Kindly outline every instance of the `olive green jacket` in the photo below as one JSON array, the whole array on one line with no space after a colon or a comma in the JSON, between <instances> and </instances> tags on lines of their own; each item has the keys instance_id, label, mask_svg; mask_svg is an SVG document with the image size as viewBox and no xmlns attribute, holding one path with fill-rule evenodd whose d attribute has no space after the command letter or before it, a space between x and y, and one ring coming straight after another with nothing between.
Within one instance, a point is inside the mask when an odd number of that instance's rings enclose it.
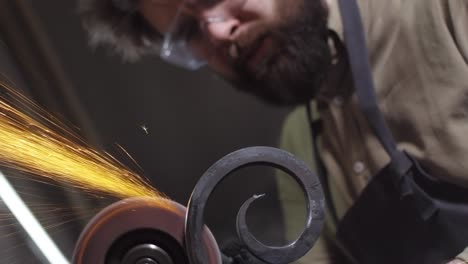
<instances>
[{"instance_id":1,"label":"olive green jacket","mask_svg":"<svg viewBox=\"0 0 468 264\"><path fill-rule=\"evenodd\" d=\"M443 180L468 188L468 0L358 0L364 25L379 106L400 148L413 155L426 171ZM371 131L357 105L349 69L349 67L337 54L327 80L316 100L323 123L323 128L320 138L319 150L328 172L332 197L339 219L351 207L371 177L389 162L389 158ZM299 156L314 166L311 139L304 107L294 110L285 121L281 141L281 147ZM278 186L281 197L284 201L285 221L290 235L294 236L303 226L303 199L300 193L287 177L278 177ZM301 263L332 263L327 241L332 241L336 227L328 221L326 231L320 241ZM329 27L343 37L343 32L336 0L332 0ZM458 257L468 259L468 251Z\"/></svg>"}]
</instances>

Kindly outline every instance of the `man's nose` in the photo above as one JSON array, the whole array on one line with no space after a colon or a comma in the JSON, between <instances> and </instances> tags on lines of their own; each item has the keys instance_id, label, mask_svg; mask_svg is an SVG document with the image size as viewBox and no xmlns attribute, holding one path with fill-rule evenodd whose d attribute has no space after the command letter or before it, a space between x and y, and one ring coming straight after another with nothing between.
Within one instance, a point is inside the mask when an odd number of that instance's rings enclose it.
<instances>
[{"instance_id":1,"label":"man's nose","mask_svg":"<svg viewBox=\"0 0 468 264\"><path fill-rule=\"evenodd\" d=\"M205 19L205 27L206 33L210 41L214 44L220 44L234 40L233 37L240 24L240 22L237 18L233 17L219 16L212 16Z\"/></svg>"}]
</instances>

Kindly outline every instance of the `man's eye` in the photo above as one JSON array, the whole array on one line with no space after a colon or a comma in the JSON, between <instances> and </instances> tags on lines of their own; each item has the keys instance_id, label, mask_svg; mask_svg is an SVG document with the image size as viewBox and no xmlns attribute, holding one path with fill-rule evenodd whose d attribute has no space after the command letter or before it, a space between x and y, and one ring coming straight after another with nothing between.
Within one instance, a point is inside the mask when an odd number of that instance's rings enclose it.
<instances>
[{"instance_id":1,"label":"man's eye","mask_svg":"<svg viewBox=\"0 0 468 264\"><path fill-rule=\"evenodd\" d=\"M199 21L194 19L193 20L190 24L189 31L189 35L191 39L198 39L203 37L203 30Z\"/></svg>"},{"instance_id":2,"label":"man's eye","mask_svg":"<svg viewBox=\"0 0 468 264\"><path fill-rule=\"evenodd\" d=\"M202 3L203 1L205 5L210 6L215 5L223 1L224 0L203 0Z\"/></svg>"},{"instance_id":3,"label":"man's eye","mask_svg":"<svg viewBox=\"0 0 468 264\"><path fill-rule=\"evenodd\" d=\"M178 33L186 39L188 40L195 39L202 37L202 30L200 26L200 24L198 20L192 17L184 17L183 21L179 24L179 29L180 29Z\"/></svg>"}]
</instances>

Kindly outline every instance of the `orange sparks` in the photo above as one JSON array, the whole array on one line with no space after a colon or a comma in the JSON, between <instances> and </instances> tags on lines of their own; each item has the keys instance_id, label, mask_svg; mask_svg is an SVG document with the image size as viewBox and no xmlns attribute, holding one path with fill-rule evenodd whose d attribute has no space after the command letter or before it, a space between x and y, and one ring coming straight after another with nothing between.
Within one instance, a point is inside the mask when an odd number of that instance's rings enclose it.
<instances>
[{"instance_id":1,"label":"orange sparks","mask_svg":"<svg viewBox=\"0 0 468 264\"><path fill-rule=\"evenodd\" d=\"M0 165L6 166L21 171L75 186L87 192L106 194L120 198L125 198L141 196L164 197L161 193L156 190L142 178L128 169L109 154L96 151L87 145L75 134L60 122L38 106L33 102L4 83L0 82L0 86L7 90L8 95L12 97L16 105L20 104L22 111L18 110L13 104L7 103L4 96L0 96ZM38 115L37 119L30 117Z\"/></svg>"}]
</instances>

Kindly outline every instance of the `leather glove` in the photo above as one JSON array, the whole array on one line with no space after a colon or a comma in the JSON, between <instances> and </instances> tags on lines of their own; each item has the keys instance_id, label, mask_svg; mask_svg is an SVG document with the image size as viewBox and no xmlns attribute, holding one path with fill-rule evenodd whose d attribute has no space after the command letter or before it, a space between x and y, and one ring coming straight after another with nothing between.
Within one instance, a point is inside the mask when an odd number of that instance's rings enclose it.
<instances>
[{"instance_id":1,"label":"leather glove","mask_svg":"<svg viewBox=\"0 0 468 264\"><path fill-rule=\"evenodd\" d=\"M223 261L223 264L268 264L268 263L260 260L248 251L246 247L241 244L237 239L233 239L224 244L221 248Z\"/></svg>"}]
</instances>

